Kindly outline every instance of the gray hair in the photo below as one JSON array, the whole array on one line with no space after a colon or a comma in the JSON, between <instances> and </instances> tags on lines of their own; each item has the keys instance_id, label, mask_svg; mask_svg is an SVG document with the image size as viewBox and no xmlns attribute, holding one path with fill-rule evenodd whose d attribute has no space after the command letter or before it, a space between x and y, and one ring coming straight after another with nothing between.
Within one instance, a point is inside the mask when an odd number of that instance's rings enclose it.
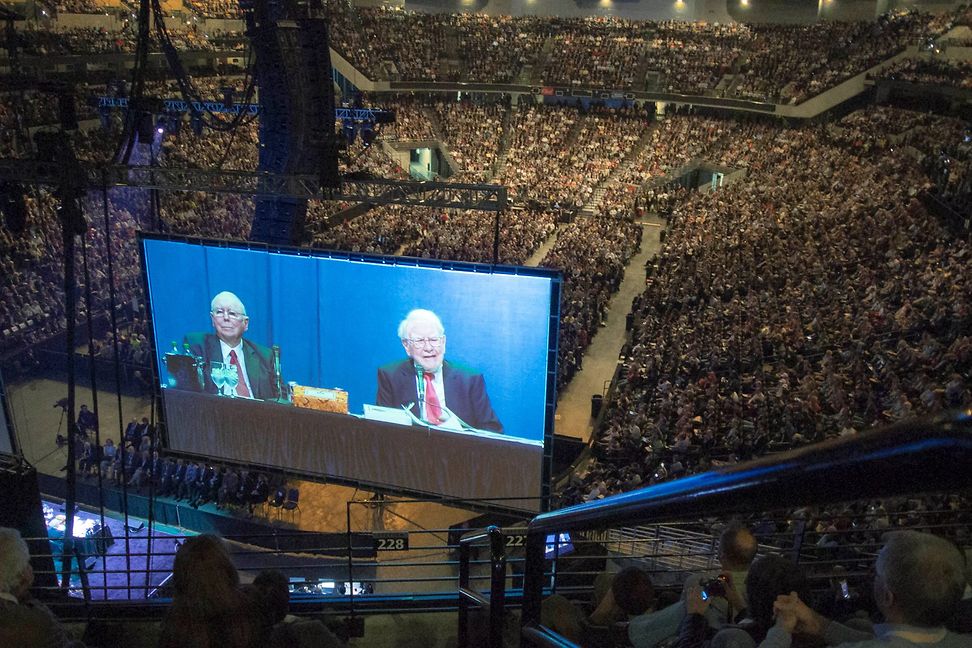
<instances>
[{"instance_id":1,"label":"gray hair","mask_svg":"<svg viewBox=\"0 0 972 648\"><path fill-rule=\"evenodd\" d=\"M445 330L443 324L437 315L432 311L425 309L413 309L406 315L405 319L401 321L398 327L398 335L399 339L404 340L408 339L408 332L412 325L419 322L424 321L433 323L437 328L440 335L445 335Z\"/></svg>"},{"instance_id":2,"label":"gray hair","mask_svg":"<svg viewBox=\"0 0 972 648\"><path fill-rule=\"evenodd\" d=\"M215 311L217 302L221 300L230 300L238 304L240 315L247 316L246 310L245 306L236 294L229 291L222 291L214 296L211 302L211 311Z\"/></svg>"},{"instance_id":3,"label":"gray hair","mask_svg":"<svg viewBox=\"0 0 972 648\"><path fill-rule=\"evenodd\" d=\"M913 531L898 531L887 535L886 543L879 554L876 565L876 569L885 586L892 594L898 610L909 624L925 627L935 627L943 625L952 615L965 590L966 582L964 557L952 543L935 535Z\"/></svg>"},{"instance_id":4,"label":"gray hair","mask_svg":"<svg viewBox=\"0 0 972 648\"><path fill-rule=\"evenodd\" d=\"M0 592L7 593L12 593L14 589L19 583L24 571L30 566L30 555L28 547L17 528L0 527Z\"/></svg>"}]
</instances>

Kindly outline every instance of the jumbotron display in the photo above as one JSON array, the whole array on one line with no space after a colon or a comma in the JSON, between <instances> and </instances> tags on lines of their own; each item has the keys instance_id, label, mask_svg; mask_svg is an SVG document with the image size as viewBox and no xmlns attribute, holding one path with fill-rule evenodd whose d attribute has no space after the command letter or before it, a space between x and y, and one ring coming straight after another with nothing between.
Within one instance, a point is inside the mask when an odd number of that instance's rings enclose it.
<instances>
[{"instance_id":1,"label":"jumbotron display","mask_svg":"<svg viewBox=\"0 0 972 648\"><path fill-rule=\"evenodd\" d=\"M331 476L405 491L468 498L538 497L542 492L545 441L551 437L560 279L554 271L301 250L270 250L263 246L144 236L142 246L169 445L173 450L304 473ZM514 508L536 509L536 503L512 504Z\"/></svg>"}]
</instances>

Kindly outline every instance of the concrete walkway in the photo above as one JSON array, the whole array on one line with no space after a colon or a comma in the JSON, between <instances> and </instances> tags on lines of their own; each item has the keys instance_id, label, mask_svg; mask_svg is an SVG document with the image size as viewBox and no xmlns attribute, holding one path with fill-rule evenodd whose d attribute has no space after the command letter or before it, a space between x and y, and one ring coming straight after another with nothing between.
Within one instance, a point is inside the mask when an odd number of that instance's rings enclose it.
<instances>
[{"instance_id":1,"label":"concrete walkway","mask_svg":"<svg viewBox=\"0 0 972 648\"><path fill-rule=\"evenodd\" d=\"M545 242L536 250L534 254L525 261L524 265L530 267L537 267L556 242L562 229L565 226L559 224Z\"/></svg>"},{"instance_id":2,"label":"concrete walkway","mask_svg":"<svg viewBox=\"0 0 972 648\"><path fill-rule=\"evenodd\" d=\"M588 441L591 435L593 422L590 417L591 395L604 392L616 369L619 353L626 339L625 320L633 299L644 290L645 275L644 264L660 250L659 234L664 227L664 220L650 217L642 221L643 233L641 248L629 261L620 289L609 302L605 326L600 328L584 356L583 369L576 374L560 397L556 412L555 433Z\"/></svg>"}]
</instances>

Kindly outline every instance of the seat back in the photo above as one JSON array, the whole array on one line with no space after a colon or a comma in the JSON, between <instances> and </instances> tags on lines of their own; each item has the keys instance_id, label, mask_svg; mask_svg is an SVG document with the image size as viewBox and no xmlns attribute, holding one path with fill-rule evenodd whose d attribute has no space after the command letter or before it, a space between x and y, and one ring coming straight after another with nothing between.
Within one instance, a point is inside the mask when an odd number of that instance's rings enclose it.
<instances>
[{"instance_id":1,"label":"seat back","mask_svg":"<svg viewBox=\"0 0 972 648\"><path fill-rule=\"evenodd\" d=\"M299 499L299 488L290 488L287 492L287 503L291 503L296 504Z\"/></svg>"}]
</instances>

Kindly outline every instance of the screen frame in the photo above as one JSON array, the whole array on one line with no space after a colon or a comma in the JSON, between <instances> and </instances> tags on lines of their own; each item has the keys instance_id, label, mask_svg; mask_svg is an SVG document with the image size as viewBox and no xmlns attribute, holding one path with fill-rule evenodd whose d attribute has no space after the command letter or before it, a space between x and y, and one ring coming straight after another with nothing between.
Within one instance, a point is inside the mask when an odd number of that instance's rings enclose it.
<instances>
[{"instance_id":1,"label":"screen frame","mask_svg":"<svg viewBox=\"0 0 972 648\"><path fill-rule=\"evenodd\" d=\"M5 384L3 378L2 371L0 371L0 436L5 440L0 442L4 447L0 449L0 455L14 457L21 456L18 440L14 429L12 413ZM9 444L9 450L5 447Z\"/></svg>"},{"instance_id":2,"label":"screen frame","mask_svg":"<svg viewBox=\"0 0 972 648\"><path fill-rule=\"evenodd\" d=\"M541 461L539 506L535 507L512 501L503 503L496 497L482 499L482 507L490 509L529 510L543 512L550 510L555 414L557 402L557 380L560 313L563 273L557 269L374 254L271 244L251 241L221 239L139 231L136 238L139 250L147 323L150 330L153 393L161 405L158 409L158 434L169 454L213 459L174 449L169 444L164 395L159 379L161 375L147 265L146 241L159 241L188 244L211 248L254 251L308 258L314 258L388 266L414 267L473 274L506 275L537 277L549 280L550 290L549 312L547 318L547 354ZM417 491L401 486L363 481L350 476L297 471L284 466L247 463L249 465L317 481L325 480L354 486L378 489L407 496L440 497L444 500L470 502L475 509L475 500L461 499L444 494ZM225 458L225 462L232 463L233 458Z\"/></svg>"}]
</instances>

